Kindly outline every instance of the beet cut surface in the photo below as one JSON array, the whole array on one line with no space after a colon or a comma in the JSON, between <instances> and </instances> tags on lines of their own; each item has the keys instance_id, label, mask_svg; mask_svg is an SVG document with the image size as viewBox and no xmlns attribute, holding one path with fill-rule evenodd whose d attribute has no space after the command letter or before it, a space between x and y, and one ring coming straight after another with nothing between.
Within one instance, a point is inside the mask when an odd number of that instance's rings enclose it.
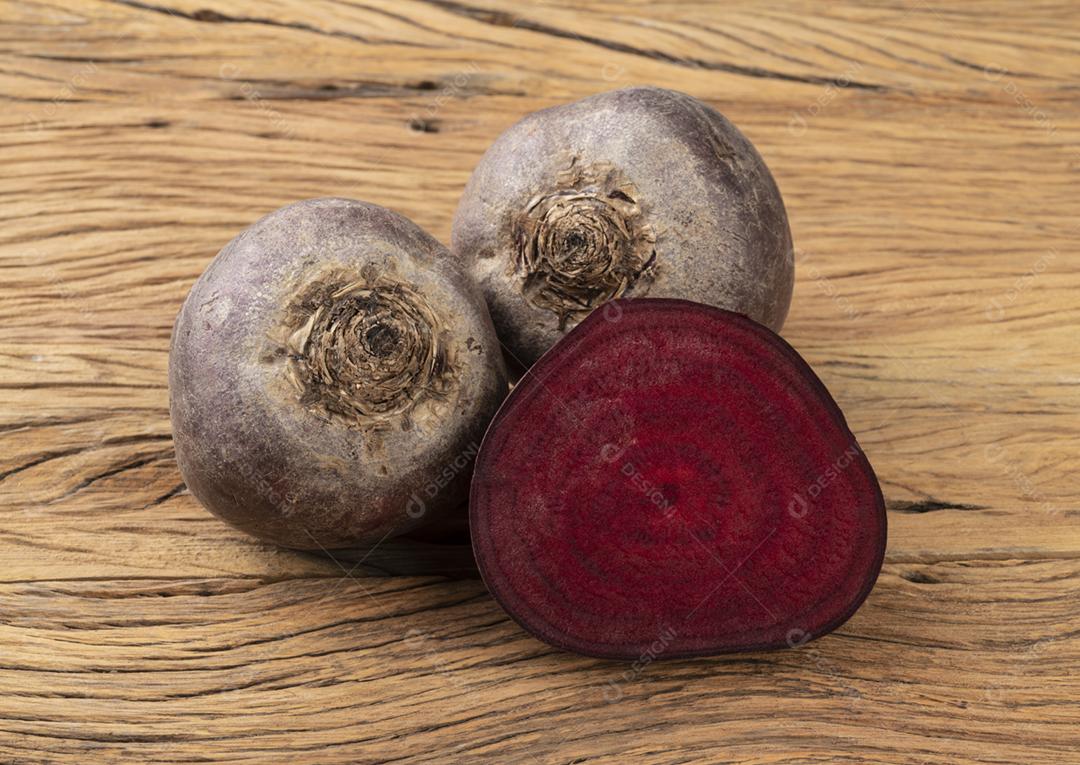
<instances>
[{"instance_id":1,"label":"beet cut surface","mask_svg":"<svg viewBox=\"0 0 1080 765\"><path fill-rule=\"evenodd\" d=\"M777 335L741 315L677 299L616 300L591 315L535 364L501 408L481 447L472 484L470 514L474 550L486 585L505 610L532 634L553 645L586 655L623 659L705 655L796 646L827 633L847 620L870 592L882 563L886 537L885 507L875 475L831 396L801 357Z\"/></svg>"}]
</instances>

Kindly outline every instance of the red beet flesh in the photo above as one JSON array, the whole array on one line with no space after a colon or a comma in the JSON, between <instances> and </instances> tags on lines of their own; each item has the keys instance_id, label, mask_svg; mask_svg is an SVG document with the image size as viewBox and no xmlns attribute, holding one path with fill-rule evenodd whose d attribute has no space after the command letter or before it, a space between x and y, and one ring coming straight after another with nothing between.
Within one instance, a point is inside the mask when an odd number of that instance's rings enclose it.
<instances>
[{"instance_id":1,"label":"red beet flesh","mask_svg":"<svg viewBox=\"0 0 1080 765\"><path fill-rule=\"evenodd\" d=\"M705 655L796 646L835 629L852 615L872 588L882 563L886 537L884 502L874 474L833 399L806 363L778 335L740 315L680 300L614 300L573 330L531 369L498 413L479 452L469 507L474 549L486 585L508 613L532 634L556 646L591 656L624 659Z\"/></svg>"}]
</instances>

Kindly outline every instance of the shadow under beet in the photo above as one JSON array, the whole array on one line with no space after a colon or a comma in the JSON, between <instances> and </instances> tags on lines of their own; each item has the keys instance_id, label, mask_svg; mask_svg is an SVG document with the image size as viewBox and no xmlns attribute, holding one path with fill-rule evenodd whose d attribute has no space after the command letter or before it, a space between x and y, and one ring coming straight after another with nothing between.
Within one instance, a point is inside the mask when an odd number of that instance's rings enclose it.
<instances>
[{"instance_id":1,"label":"shadow under beet","mask_svg":"<svg viewBox=\"0 0 1080 765\"><path fill-rule=\"evenodd\" d=\"M362 548L346 548L323 552L304 552L300 554L324 558L330 557L356 576L439 576L459 580L480 578L470 542L467 518L463 514L430 526L423 527L400 537L389 538L376 545Z\"/></svg>"}]
</instances>

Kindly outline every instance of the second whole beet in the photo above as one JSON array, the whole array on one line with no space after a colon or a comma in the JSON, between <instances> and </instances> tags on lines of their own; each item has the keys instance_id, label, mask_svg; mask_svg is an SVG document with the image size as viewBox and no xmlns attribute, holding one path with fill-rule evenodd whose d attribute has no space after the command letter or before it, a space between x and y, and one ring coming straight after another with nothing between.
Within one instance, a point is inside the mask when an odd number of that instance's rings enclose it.
<instances>
[{"instance_id":1,"label":"second whole beet","mask_svg":"<svg viewBox=\"0 0 1080 765\"><path fill-rule=\"evenodd\" d=\"M686 94L654 87L636 87L609 92L531 114L503 133L483 156L462 197L453 223L452 248L481 286L501 340L514 357L529 365L597 306L617 297L671 297L695 301L742 313L776 331L782 326L790 303L794 269L790 230L780 192L758 152L730 121L704 103Z\"/></svg>"},{"instance_id":2,"label":"second whole beet","mask_svg":"<svg viewBox=\"0 0 1080 765\"><path fill-rule=\"evenodd\" d=\"M299 549L337 548L373 544L426 522L449 518L465 499L471 464L484 430L507 391L502 355L482 297L445 248L409 220L383 207L349 199L327 198L294 203L264 217L227 244L194 285L176 320L170 354L170 408L178 465L191 492L214 514L258 538Z\"/></svg>"}]
</instances>

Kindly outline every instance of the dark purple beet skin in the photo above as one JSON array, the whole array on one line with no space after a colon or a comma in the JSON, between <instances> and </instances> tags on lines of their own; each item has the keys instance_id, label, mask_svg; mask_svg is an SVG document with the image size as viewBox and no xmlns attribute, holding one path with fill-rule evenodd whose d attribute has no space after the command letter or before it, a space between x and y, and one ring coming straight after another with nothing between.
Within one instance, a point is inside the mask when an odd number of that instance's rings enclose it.
<instances>
[{"instance_id":1,"label":"dark purple beet skin","mask_svg":"<svg viewBox=\"0 0 1080 765\"><path fill-rule=\"evenodd\" d=\"M450 519L465 501L471 457L507 389L502 353L482 297L446 249L404 216L358 199L323 198L294 203L268 214L230 241L195 282L176 319L169 358L170 412L178 465L189 491L212 513L247 533L282 546L306 550L365 547L431 522Z\"/></svg>"},{"instance_id":2,"label":"dark purple beet skin","mask_svg":"<svg viewBox=\"0 0 1080 765\"><path fill-rule=\"evenodd\" d=\"M850 618L872 589L883 560L887 519L877 478L832 397L802 358L779 335L741 315L679 299L615 300L586 318L531 369L499 411L480 449L471 489L470 516L474 550L486 585L505 610L529 632L552 645L586 655L627 660L717 654L797 646L831 631Z\"/></svg>"},{"instance_id":3,"label":"dark purple beet skin","mask_svg":"<svg viewBox=\"0 0 1080 765\"><path fill-rule=\"evenodd\" d=\"M761 155L736 126L707 104L687 94L659 87L629 87L602 93L532 113L502 133L481 158L462 195L453 222L451 249L484 293L501 343L517 359L530 365L595 308L614 298L654 297L688 299L743 313L777 331L782 327L792 297L794 263L791 233L781 194Z\"/></svg>"}]
</instances>

